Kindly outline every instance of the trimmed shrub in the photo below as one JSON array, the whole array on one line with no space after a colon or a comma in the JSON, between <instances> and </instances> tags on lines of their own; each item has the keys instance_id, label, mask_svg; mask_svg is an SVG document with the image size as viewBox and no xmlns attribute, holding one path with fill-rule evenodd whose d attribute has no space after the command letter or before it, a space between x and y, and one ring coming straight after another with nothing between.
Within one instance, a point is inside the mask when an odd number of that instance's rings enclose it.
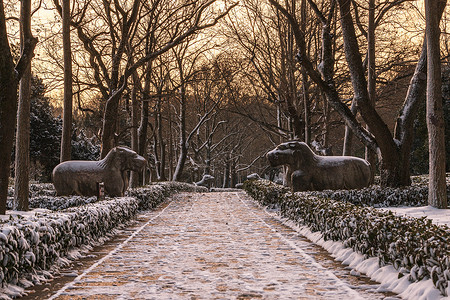
<instances>
[{"instance_id":1,"label":"trimmed shrub","mask_svg":"<svg viewBox=\"0 0 450 300\"><path fill-rule=\"evenodd\" d=\"M207 191L207 189L184 183L169 182L128 190L127 197L113 198L108 198L102 201L97 201L96 197L81 197L77 196L67 197L36 196L39 192L39 187L35 187L29 190L35 197L30 199L30 206L48 209L54 211L42 211L26 217L19 215L11 215L9 220L0 221L0 281L3 287L5 283L14 284L20 284L19 280L25 277L33 283L39 282L38 273L44 273L59 259L67 256L69 250L84 245L93 245L114 232L115 228L124 224L134 217L139 210L145 210L154 208L172 194L183 191ZM51 186L45 185L39 185L45 194L51 193Z\"/></svg>"},{"instance_id":2,"label":"trimmed shrub","mask_svg":"<svg viewBox=\"0 0 450 300\"><path fill-rule=\"evenodd\" d=\"M302 192L302 195L307 196L314 196L349 202L360 206L377 207L410 206L416 207L428 205L428 176L420 175L422 176L412 176L412 185L410 186L399 188L380 187L379 185L373 185L370 187L357 190L332 190L309 192ZM447 175L447 195L450 196L450 175Z\"/></svg>"},{"instance_id":3,"label":"trimmed shrub","mask_svg":"<svg viewBox=\"0 0 450 300\"><path fill-rule=\"evenodd\" d=\"M250 196L265 206L274 206L278 207L282 216L291 219L299 224L308 226L314 232L321 232L325 240L341 241L346 246L368 257L378 257L381 266L391 264L398 270L401 276L407 275L410 281L419 281L426 278L431 278L435 286L445 295L450 279L450 227L432 224L430 219L409 217L395 215L391 212L378 210L374 208L358 206L347 201L338 201L313 193L290 193L283 187L266 180L254 180L244 182L244 188ZM356 193L354 190L348 193Z\"/></svg>"}]
</instances>

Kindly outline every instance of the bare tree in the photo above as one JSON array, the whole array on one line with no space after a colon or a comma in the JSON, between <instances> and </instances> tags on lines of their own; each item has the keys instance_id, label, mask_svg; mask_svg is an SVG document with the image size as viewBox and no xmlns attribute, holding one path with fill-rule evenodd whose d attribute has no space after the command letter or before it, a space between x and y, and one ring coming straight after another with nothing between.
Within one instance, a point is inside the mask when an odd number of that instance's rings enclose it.
<instances>
[{"instance_id":1,"label":"bare tree","mask_svg":"<svg viewBox=\"0 0 450 300\"><path fill-rule=\"evenodd\" d=\"M301 138L305 135L305 127L303 118L302 107L305 102L301 100L298 86L301 75L297 71L295 56L295 42L289 25L280 14L272 19L267 17L267 9L261 6L258 1L245 1L245 15L251 26L239 21L238 17L230 19L229 26L232 36L244 51L241 55L248 66L243 67L243 71L248 78L248 82L264 92L264 97L276 106L278 113L272 124L264 123L268 129L286 139ZM296 4L292 2L289 8L293 13L296 9ZM249 112L249 118L256 121L255 112Z\"/></svg>"},{"instance_id":2,"label":"bare tree","mask_svg":"<svg viewBox=\"0 0 450 300\"><path fill-rule=\"evenodd\" d=\"M193 181L197 181L201 179L201 175L207 174L211 174L214 162L214 156L221 158L218 154L218 149L231 138L235 136L236 132L229 134L224 134L228 127L237 127L231 124L233 115L224 111L221 107L217 107L209 116L201 127L197 129L195 136L190 143L193 154L190 160L194 168ZM230 71L226 69L230 61L225 60L218 54L213 60L205 62L199 69L191 81L192 93L192 105L193 115L197 121L209 111L212 103L221 101L222 98L227 98L224 76L233 76Z\"/></svg>"},{"instance_id":3,"label":"bare tree","mask_svg":"<svg viewBox=\"0 0 450 300\"><path fill-rule=\"evenodd\" d=\"M171 116L164 115L170 108L170 103L171 99L175 93L173 90L170 90L169 81L171 69L173 68L173 58L169 53L164 54L152 61L152 73L145 76L146 86L148 90L143 106L147 110L146 117L148 125L150 115L149 112L149 105L152 105L153 125L150 125L153 134L152 135L152 157L154 161L155 168L154 169L158 181L163 181L167 180L166 173L166 166L167 156L166 149L168 136L170 140L170 134L166 134L167 129L165 125L169 123L169 131L170 129L170 121L165 122ZM144 128L143 118L141 118L140 128ZM153 90L151 94L148 91Z\"/></svg>"},{"instance_id":4,"label":"bare tree","mask_svg":"<svg viewBox=\"0 0 450 300\"><path fill-rule=\"evenodd\" d=\"M64 97L63 120L63 127L61 141L61 146L60 161L63 162L71 159L71 150L72 128L72 63L71 41L70 28L70 22L71 18L70 11L70 0L62 0L62 38L63 46L64 68Z\"/></svg>"},{"instance_id":5,"label":"bare tree","mask_svg":"<svg viewBox=\"0 0 450 300\"><path fill-rule=\"evenodd\" d=\"M375 0L369 0L369 11L367 31L367 60L368 64L367 69L367 73L368 95L370 100L370 104L375 108L376 98L376 80L375 49L376 45L375 34ZM374 178L376 169L376 153L367 147L366 146L365 155L365 159L369 162L371 166L372 175L372 183Z\"/></svg>"},{"instance_id":6,"label":"bare tree","mask_svg":"<svg viewBox=\"0 0 450 300\"><path fill-rule=\"evenodd\" d=\"M118 1L103 1L101 5L103 10L92 10L97 12L103 11L102 15L95 17L98 22L105 22L109 29L106 33L98 28L89 28L89 20L83 20L90 16L87 12L89 3L80 12L76 21L72 20L71 24L77 31L78 36L90 58L90 65L93 71L96 83L105 100L105 106L102 133L102 149L101 154L103 158L116 143L118 115L120 100L127 86L129 77L137 70L155 58L171 49L182 42L188 37L200 31L213 26L229 12L237 4L232 4L219 13L206 15L217 0L211 0L175 3L171 2L157 1L147 4L139 0L135 0L130 4L122 4ZM151 15L152 11L159 9L162 4L164 9L169 8L165 16L160 18L159 22L165 22L158 44L154 51L146 53L131 63L131 59L126 57L126 45L138 45L143 38L133 32L140 30L140 26L144 17ZM55 2L58 12L62 11L61 7ZM109 45L105 47L104 40L109 40ZM131 41L135 36L138 41ZM151 34L152 30L146 33Z\"/></svg>"},{"instance_id":7,"label":"bare tree","mask_svg":"<svg viewBox=\"0 0 450 300\"><path fill-rule=\"evenodd\" d=\"M318 89L316 84L308 77L307 70L296 61L297 48L292 24L274 7L262 5L260 1L246 0L243 6L243 10L236 16L230 16L229 29L229 35L240 47L237 53L241 59L241 72L244 76L246 95L259 100L258 108L250 107L250 111L243 111L245 107L237 103L236 112L246 115L258 125L265 127L267 134L279 136L272 139L278 143L283 140L296 138L311 142L315 135L319 135L325 144L329 142L329 131L342 122L336 118L336 114L325 100L325 94ZM297 5L298 1L283 1L287 12L295 18L299 17L300 31L305 34L305 49L312 62L327 79L337 76L344 78L342 68L335 68L335 57L336 49L340 47L335 38L336 2L331 0L329 5L321 5L321 10L315 4L313 10L310 1L306 0ZM239 21L244 15L251 26ZM339 83L332 82L336 89L340 88ZM318 22L314 19L316 14Z\"/></svg>"},{"instance_id":8,"label":"bare tree","mask_svg":"<svg viewBox=\"0 0 450 300\"><path fill-rule=\"evenodd\" d=\"M6 28L6 21L3 0L0 3L0 214L5 214L6 210L6 203L10 169L11 157L16 119L17 107L17 90L19 81L23 76L27 69L33 56L34 49L37 43L37 39L32 36L28 36L23 42L23 49L19 60L15 66L14 64L8 39L8 34ZM22 1L22 13L31 11L31 1Z\"/></svg>"},{"instance_id":9,"label":"bare tree","mask_svg":"<svg viewBox=\"0 0 450 300\"><path fill-rule=\"evenodd\" d=\"M197 66L201 59L205 50L204 48L194 52L188 53L189 43L185 43L182 47L178 48L178 51L174 51L178 67L179 81L179 95L178 99L180 104L179 113L179 128L180 136L179 149L180 149L176 167L173 176L172 180L177 181L181 179L181 178L186 161L191 140L194 136L199 128L207 121L209 117L217 108L223 99L222 95L217 96L217 99L210 99L208 95L204 95L206 104L205 105L206 108L202 115L199 116L193 128L189 131L187 126L186 119L187 107L189 99L189 96L187 92L188 82L196 72Z\"/></svg>"},{"instance_id":10,"label":"bare tree","mask_svg":"<svg viewBox=\"0 0 450 300\"><path fill-rule=\"evenodd\" d=\"M310 103L311 101L309 93L309 87L310 85L306 71L303 67L301 69L302 91L304 114L304 140L307 144L311 144L311 114ZM307 24L308 20L307 7L307 0L302 0L301 3L301 14L300 12L301 24L300 24L302 32L306 32Z\"/></svg>"},{"instance_id":11,"label":"bare tree","mask_svg":"<svg viewBox=\"0 0 450 300\"><path fill-rule=\"evenodd\" d=\"M139 86L138 82L139 80L137 72L132 76L133 81L131 93L131 106L132 104L131 113L131 147L137 154L139 150L138 130L140 117L139 106L138 94ZM135 187L139 186L139 173L131 170L130 179L130 187Z\"/></svg>"},{"instance_id":12,"label":"bare tree","mask_svg":"<svg viewBox=\"0 0 450 300\"><path fill-rule=\"evenodd\" d=\"M15 161L14 204L14 208L23 211L28 211L29 183L30 155L29 151L30 145L30 107L31 85L31 62L27 67L20 81L19 88L19 101L17 119L16 142ZM21 51L23 51L25 46L25 41L33 38L31 31L31 0L21 2L20 31L21 35L20 39L21 43Z\"/></svg>"},{"instance_id":13,"label":"bare tree","mask_svg":"<svg viewBox=\"0 0 450 300\"><path fill-rule=\"evenodd\" d=\"M351 78L354 96L353 97L364 121L370 127L370 132L364 129L341 99L340 95L333 85L323 79L320 74L316 71L307 54L304 34L300 29L297 19L275 0L269 0L271 4L283 13L292 25L299 50L298 57L299 62L305 67L310 77L326 95L328 103L337 111L360 140L369 148L377 153L381 164L381 185L386 186L410 185L409 164L412 130L412 123L415 117L414 107L424 98L420 91L424 90L423 73L427 72L423 68L424 59L423 54L426 47L424 47L414 75L402 110L397 121L397 127L394 138L389 129L371 103L367 88L367 81L365 75L365 70L355 29L355 22L351 15L351 0L338 0L340 15L340 20L344 44L345 55ZM442 14L443 8L438 13L439 19Z\"/></svg>"},{"instance_id":14,"label":"bare tree","mask_svg":"<svg viewBox=\"0 0 450 300\"><path fill-rule=\"evenodd\" d=\"M145 73L144 81L144 85L142 93L140 111L141 113L139 126L137 131L138 145L138 149L137 153L147 158L146 151L148 140L148 135L149 113L149 100L150 84L152 60L148 62L148 63L144 65L144 75ZM146 174L145 168L139 180L141 184L146 184L146 179L144 174Z\"/></svg>"},{"instance_id":15,"label":"bare tree","mask_svg":"<svg viewBox=\"0 0 450 300\"><path fill-rule=\"evenodd\" d=\"M444 121L442 101L442 89L440 50L440 27L439 29L440 17L439 12L446 4L446 0L434 1L436 0L425 0L426 24L427 58L427 89L427 123L429 140L429 186L428 199L429 205L443 209L447 209L447 201L445 155L445 138Z\"/></svg>"}]
</instances>

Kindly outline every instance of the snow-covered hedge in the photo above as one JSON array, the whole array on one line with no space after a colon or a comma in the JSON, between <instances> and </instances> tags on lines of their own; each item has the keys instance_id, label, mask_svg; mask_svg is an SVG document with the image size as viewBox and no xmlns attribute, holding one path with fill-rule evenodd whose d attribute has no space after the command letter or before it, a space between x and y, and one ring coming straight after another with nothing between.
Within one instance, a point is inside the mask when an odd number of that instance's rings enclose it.
<instances>
[{"instance_id":1,"label":"snow-covered hedge","mask_svg":"<svg viewBox=\"0 0 450 300\"><path fill-rule=\"evenodd\" d=\"M186 192L208 192L208 189L205 187L201 187L190 184L178 182L161 182L157 184L147 185L149 186L133 189L127 190L127 195L139 199L139 210L145 210L152 209L162 202L166 198L171 195L175 193L183 191Z\"/></svg>"},{"instance_id":2,"label":"snow-covered hedge","mask_svg":"<svg viewBox=\"0 0 450 300\"><path fill-rule=\"evenodd\" d=\"M56 192L52 183L47 183L43 184L30 184L29 201L29 206L31 209L36 208L41 208L56 211L63 210L72 207L77 207L86 204L92 203L97 201L97 197L69 196L55 196ZM198 187L192 184L177 182L161 182L135 189L129 189L126 194L133 197L136 197L141 200L140 205L140 209L149 209L153 208L161 202L166 197L174 193L181 191L192 191L207 192L209 189L202 187ZM14 191L11 186L8 191L7 209L13 209L13 201Z\"/></svg>"},{"instance_id":3,"label":"snow-covered hedge","mask_svg":"<svg viewBox=\"0 0 450 300\"><path fill-rule=\"evenodd\" d=\"M382 187L375 185L370 187L358 190L329 190L317 192L302 192L302 194L333 199L340 201L344 201L363 206L376 207L408 206L426 206L428 201L428 185L414 185L402 188L396 188Z\"/></svg>"},{"instance_id":4,"label":"snow-covered hedge","mask_svg":"<svg viewBox=\"0 0 450 300\"><path fill-rule=\"evenodd\" d=\"M57 212L45 212L25 217L18 215L13 216L7 221L0 225L0 262L0 279L2 283L8 283L17 284L19 278L28 273L32 282L37 271L46 270L59 258L65 256L71 248L90 244L107 235L114 228L124 223L137 213L139 203L139 199L128 197L123 197L80 206Z\"/></svg>"},{"instance_id":5,"label":"snow-covered hedge","mask_svg":"<svg viewBox=\"0 0 450 300\"><path fill-rule=\"evenodd\" d=\"M374 208L358 206L344 201L338 201L308 193L289 193L286 188L265 180L245 181L244 188L255 200L266 206L277 206L283 216L303 225L308 226L313 232L320 231L325 240L329 239L343 242L345 246L350 247L368 257L378 257L381 265L391 264L400 272L401 276L407 275L410 281L419 281L425 278L431 278L435 286L445 295L450 282L450 228L446 226L439 226L424 218L414 218L395 215L391 212L381 211Z\"/></svg>"},{"instance_id":6,"label":"snow-covered hedge","mask_svg":"<svg viewBox=\"0 0 450 300\"><path fill-rule=\"evenodd\" d=\"M207 191L207 188L200 188L189 184L168 182L129 190L127 197L115 198L109 198L102 201L91 203L85 203L95 201L96 197L57 197L43 196L32 198L31 203L40 203L38 207L45 208L36 213L28 213L25 217L19 214L11 215L9 219L1 221L0 226L0 282L3 287L5 283L24 285L23 277L34 284L40 280L38 274L45 274L46 270L60 258L65 257L71 249L84 245L92 245L109 235L114 229L130 220L140 210L154 208L172 194L182 191ZM83 205L65 209L61 209L68 200L73 206L77 203Z\"/></svg>"},{"instance_id":7,"label":"snow-covered hedge","mask_svg":"<svg viewBox=\"0 0 450 300\"><path fill-rule=\"evenodd\" d=\"M317 192L302 192L301 194L305 196L314 196L328 198L336 200L349 202L360 206L379 207L408 206L424 206L428 205L428 176L412 176L412 185L407 187L397 188L381 187L378 185L373 185L370 187L358 190L329 190ZM446 176L447 182L447 194L450 195L450 174Z\"/></svg>"}]
</instances>

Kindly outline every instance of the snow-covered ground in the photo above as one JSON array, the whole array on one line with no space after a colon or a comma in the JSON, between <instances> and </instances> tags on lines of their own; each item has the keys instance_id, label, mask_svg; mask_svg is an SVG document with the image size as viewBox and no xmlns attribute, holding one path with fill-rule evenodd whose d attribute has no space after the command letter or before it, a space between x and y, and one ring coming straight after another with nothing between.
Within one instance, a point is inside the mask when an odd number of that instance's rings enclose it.
<instances>
[{"instance_id":1,"label":"snow-covered ground","mask_svg":"<svg viewBox=\"0 0 450 300\"><path fill-rule=\"evenodd\" d=\"M106 298L117 299L186 299L193 298L248 299L252 298L275 299L384 299L383 295L366 292L362 287L352 285L336 276L332 270L321 265L307 252L320 248L269 216L258 205L242 192L229 193L202 193L179 195L167 206L161 210L149 212L147 223L140 227L127 239L97 263L80 274L70 283L52 293L51 299L71 299L75 298L92 299Z\"/></svg>"},{"instance_id":2,"label":"snow-covered ground","mask_svg":"<svg viewBox=\"0 0 450 300\"><path fill-rule=\"evenodd\" d=\"M439 225L446 225L450 227L450 209L438 209L431 206L425 206L421 207L398 207L380 208L386 210L391 210L397 214L410 216L418 218L421 217L426 217L432 220L433 223Z\"/></svg>"},{"instance_id":3,"label":"snow-covered ground","mask_svg":"<svg viewBox=\"0 0 450 300\"><path fill-rule=\"evenodd\" d=\"M403 299L419 299L423 300L446 299L450 299L450 297L445 298L441 296L438 290L434 288L431 280L414 283L410 283L405 277L398 279L398 272L391 266L379 267L377 258L364 259L363 256L354 252L350 249L343 246L342 243L323 240L321 234L313 233L306 227L299 227L290 221L281 219L272 211L267 211L267 213L281 220L287 225L308 238L308 239L321 246L331 253L336 260L341 261L352 269L351 274L357 276L362 273L367 275L372 279L381 283L378 289L380 291L392 291L399 294ZM450 209L441 210L428 206L423 207L403 207L381 208L384 209L389 209L397 213L417 217L428 216L435 224L450 226ZM222 216L225 212L226 218L236 219L236 210L239 206L235 202L216 195L216 197L222 198L214 201L213 210L219 210ZM351 290L334 277L326 270L322 269L322 274L326 274L329 280L338 286L322 293L332 298L335 296L339 297L347 293L349 295L353 293ZM303 248L295 245L289 240L280 235L277 230L269 224L265 223L264 226L259 225L254 231L258 237L263 234L261 229L265 226L269 228L281 241L289 246L294 248L297 253L302 253ZM191 222L179 226L187 228L193 227L200 229L201 225L191 218L195 215L192 210L193 207L204 207L204 205L198 205L198 199L191 199L192 203L192 207L186 211L187 215L185 217ZM257 221L257 223L263 223L263 217L256 212L252 212L253 217L246 213L244 214L247 221L234 227L238 231L254 226L250 221ZM43 213L49 211L42 209L36 209L31 212L26 213L26 215L32 216L36 213ZM315 264L310 257L303 255L299 255L305 260L305 264ZM212 228L223 230L223 221L215 220L214 225L218 224L220 226ZM205 216L205 211L201 211L197 213L203 221L210 217ZM243 245L247 245L247 242L251 242L252 238L241 240L236 244ZM259 248L255 250L245 250L244 253L267 251ZM263 253L254 261L259 261L266 257L268 253ZM17 214L23 216L23 212L8 211L13 215ZM236 284L236 288L242 288L242 282L232 282ZM177 210L177 214L183 214L186 208ZM246 282L250 279L245 278L240 275L236 276ZM163 228L161 230L171 222L167 221L162 224ZM248 205L246 200L241 199L241 204ZM1 217L4 219L9 219L9 215ZM186 258L186 253L183 252L182 259ZM266 272L273 275L274 270ZM450 295L450 286L446 291ZM234 194L238 195L241 193L229 193L229 195ZM226 223L227 227L231 226L231 223ZM179 220L181 216L177 215L176 219ZM194 246L194 251L199 251ZM270 289L275 288L271 284ZM260 286L264 292L264 286ZM185 230L188 234L191 231ZM155 230L154 226L151 230ZM336 292L332 291L336 288Z\"/></svg>"},{"instance_id":4,"label":"snow-covered ground","mask_svg":"<svg viewBox=\"0 0 450 300\"><path fill-rule=\"evenodd\" d=\"M270 211L266 212L286 223L285 224L294 229L315 243L321 246L331 253L333 257L352 268L351 275L365 274L373 280L381 283L378 291L391 291L397 293L402 299L421 300L434 300L439 299L444 300L449 300L450 297L443 297L440 293L434 286L431 279L413 283L409 282L406 276L399 278L399 273L393 266L389 265L380 268L378 262L378 258L374 258L364 259L363 255L355 252L350 248L345 248L341 242L325 241L320 233L313 233L308 227L300 226L289 220L281 218ZM399 207L381 208L385 210L391 210L397 214L415 217L421 217L425 216L430 219L434 224L450 226L450 209L439 209L429 206L423 207ZM450 285L447 289L447 294L450 295Z\"/></svg>"}]
</instances>

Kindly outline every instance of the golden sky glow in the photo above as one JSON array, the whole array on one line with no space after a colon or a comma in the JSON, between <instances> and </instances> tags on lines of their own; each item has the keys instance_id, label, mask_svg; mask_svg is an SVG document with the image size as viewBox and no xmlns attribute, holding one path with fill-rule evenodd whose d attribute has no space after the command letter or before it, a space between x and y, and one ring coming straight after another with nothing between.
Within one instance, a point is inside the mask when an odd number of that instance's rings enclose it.
<instances>
[{"instance_id":1,"label":"golden sky glow","mask_svg":"<svg viewBox=\"0 0 450 300\"><path fill-rule=\"evenodd\" d=\"M41 8L33 17L32 22L34 34L39 37L39 41L36 51L36 56L33 62L33 71L40 76L48 86L51 96L56 99L61 98L62 78L62 50L57 38L52 40L51 35L59 35L60 31L59 17L53 8L53 4L51 0L44 0ZM384 49L377 52L378 60L383 60L383 56L394 55L396 51L401 51L402 47L415 48L419 52L422 41L425 22L423 15L424 5L422 0L410 1L406 5L410 5L412 9L398 13L394 13L386 15L386 21L377 28L377 34L379 38L377 42L377 49ZM250 24L251 20L245 21L247 13L242 3L229 15L244 28ZM74 57L80 64L88 65L86 54L80 48L74 49ZM18 43L17 27L11 31L11 39L14 43ZM220 35L219 30L214 30L215 37L214 38L222 42L226 39ZM446 29L446 22L443 26L443 39L448 40L448 35ZM222 11L225 6L224 2L220 2L214 9ZM212 33L204 32L199 36L203 39L207 38ZM74 33L72 37L74 45L79 44L78 39ZM228 44L225 46L232 49L237 46ZM448 10L448 6L444 19L447 20ZM268 2L262 0L262 4L268 5ZM361 1L362 6L367 5L365 1ZM449 48L446 41L443 46ZM411 60L418 59L411 56ZM83 74L75 74L78 76L83 76ZM381 3L377 0L377 4ZM13 20L10 24L14 24Z\"/></svg>"}]
</instances>

